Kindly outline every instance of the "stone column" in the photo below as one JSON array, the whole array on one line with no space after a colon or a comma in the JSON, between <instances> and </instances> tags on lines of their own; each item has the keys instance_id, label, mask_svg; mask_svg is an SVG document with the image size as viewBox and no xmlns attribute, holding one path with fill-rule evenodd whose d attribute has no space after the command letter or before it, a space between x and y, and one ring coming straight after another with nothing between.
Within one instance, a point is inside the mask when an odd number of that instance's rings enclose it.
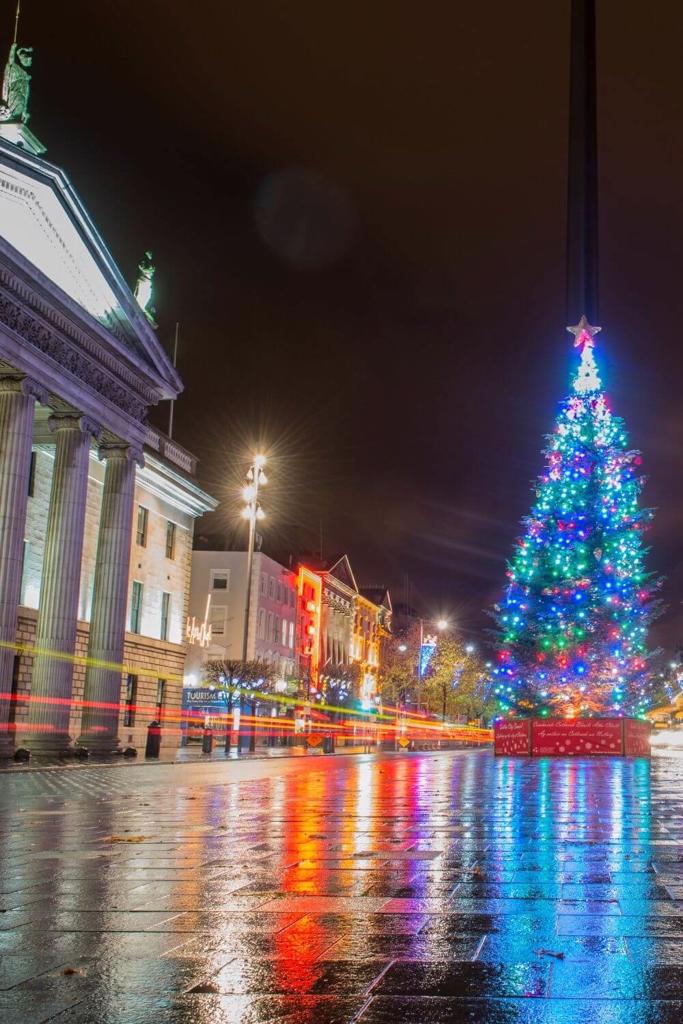
<instances>
[{"instance_id":1,"label":"stone column","mask_svg":"<svg viewBox=\"0 0 683 1024\"><path fill-rule=\"evenodd\" d=\"M79 742L92 750L104 752L115 750L118 744L118 732L124 639L126 620L136 464L142 460L141 452L125 443L101 446L99 454L106 464L95 571L81 733Z\"/></svg>"},{"instance_id":2,"label":"stone column","mask_svg":"<svg viewBox=\"0 0 683 1024\"><path fill-rule=\"evenodd\" d=\"M37 399L45 402L46 396L36 384L21 374L0 375L0 754L9 754L14 742L8 731L9 709L17 624L17 611L21 594L21 583L35 403Z\"/></svg>"},{"instance_id":3,"label":"stone column","mask_svg":"<svg viewBox=\"0 0 683 1024\"><path fill-rule=\"evenodd\" d=\"M69 744L68 726L70 717L81 565L83 545L91 438L99 436L99 428L77 413L58 413L50 418L49 425L56 438L55 459L47 524L36 638L36 653L32 675L28 732L23 741L34 752L56 753L66 750Z\"/></svg>"}]
</instances>

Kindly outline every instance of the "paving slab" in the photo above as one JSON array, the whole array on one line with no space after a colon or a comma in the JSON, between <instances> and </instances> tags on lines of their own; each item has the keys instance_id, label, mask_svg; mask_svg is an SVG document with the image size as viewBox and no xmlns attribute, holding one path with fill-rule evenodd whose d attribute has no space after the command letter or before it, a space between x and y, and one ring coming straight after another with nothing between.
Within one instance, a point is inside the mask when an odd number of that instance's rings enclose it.
<instances>
[{"instance_id":1,"label":"paving slab","mask_svg":"<svg viewBox=\"0 0 683 1024\"><path fill-rule=\"evenodd\" d=\"M500 1024L666 1024L683 1019L683 760L669 755L646 760L495 759L488 750L333 757L125 766L100 765L0 774L0 1014L2 1019L69 1024L287 1023L292 1024L449 1024L456 1020Z\"/></svg>"}]
</instances>

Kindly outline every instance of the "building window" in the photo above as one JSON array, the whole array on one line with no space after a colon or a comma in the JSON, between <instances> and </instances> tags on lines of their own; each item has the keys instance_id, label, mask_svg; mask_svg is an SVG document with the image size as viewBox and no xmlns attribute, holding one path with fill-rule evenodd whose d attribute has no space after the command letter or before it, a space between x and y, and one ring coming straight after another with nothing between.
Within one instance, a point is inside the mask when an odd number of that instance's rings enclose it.
<instances>
[{"instance_id":1,"label":"building window","mask_svg":"<svg viewBox=\"0 0 683 1024\"><path fill-rule=\"evenodd\" d=\"M265 573L261 573L260 582L260 591L262 596L267 596L267 576Z\"/></svg>"},{"instance_id":2,"label":"building window","mask_svg":"<svg viewBox=\"0 0 683 1024\"><path fill-rule=\"evenodd\" d=\"M176 532L176 524L170 521L167 521L166 528L166 532L165 551L166 557L172 560L175 558Z\"/></svg>"},{"instance_id":3,"label":"building window","mask_svg":"<svg viewBox=\"0 0 683 1024\"><path fill-rule=\"evenodd\" d=\"M158 679L157 683L156 716L157 720L161 722L162 720L165 708L166 690L166 679Z\"/></svg>"},{"instance_id":4,"label":"building window","mask_svg":"<svg viewBox=\"0 0 683 1024\"><path fill-rule=\"evenodd\" d=\"M229 573L226 571L217 571L213 570L211 576L211 585L213 590L228 590Z\"/></svg>"},{"instance_id":5,"label":"building window","mask_svg":"<svg viewBox=\"0 0 683 1024\"><path fill-rule=\"evenodd\" d=\"M283 618L282 621L281 638L281 642L282 646L287 646L287 624L288 626L287 620Z\"/></svg>"},{"instance_id":6,"label":"building window","mask_svg":"<svg viewBox=\"0 0 683 1024\"><path fill-rule=\"evenodd\" d=\"M139 504L138 509L136 535L136 543L140 546L145 547L147 544L148 520L148 509Z\"/></svg>"},{"instance_id":7,"label":"building window","mask_svg":"<svg viewBox=\"0 0 683 1024\"><path fill-rule=\"evenodd\" d=\"M161 640L166 641L168 640L169 625L170 619L170 613L171 595L167 592L162 592L161 609L161 625L160 636Z\"/></svg>"},{"instance_id":8,"label":"building window","mask_svg":"<svg viewBox=\"0 0 683 1024\"><path fill-rule=\"evenodd\" d=\"M258 613L258 635L259 639L264 640L265 638L265 610L261 608Z\"/></svg>"},{"instance_id":9,"label":"building window","mask_svg":"<svg viewBox=\"0 0 683 1024\"><path fill-rule=\"evenodd\" d=\"M273 632L273 613L268 611L267 620L267 638L270 642Z\"/></svg>"},{"instance_id":10,"label":"building window","mask_svg":"<svg viewBox=\"0 0 683 1024\"><path fill-rule=\"evenodd\" d=\"M274 600L275 597L275 580L273 577L269 577L269 597Z\"/></svg>"},{"instance_id":11,"label":"building window","mask_svg":"<svg viewBox=\"0 0 683 1024\"><path fill-rule=\"evenodd\" d=\"M280 581L278 581L277 586L277 599L280 604L283 600L283 596L282 585Z\"/></svg>"},{"instance_id":12,"label":"building window","mask_svg":"<svg viewBox=\"0 0 683 1024\"><path fill-rule=\"evenodd\" d=\"M36 461L37 455L36 451L31 451L30 459L28 483L28 496L33 498L35 487Z\"/></svg>"},{"instance_id":13,"label":"building window","mask_svg":"<svg viewBox=\"0 0 683 1024\"><path fill-rule=\"evenodd\" d=\"M227 606L212 605L210 609L210 621L212 637L218 637L225 635L225 629L227 610Z\"/></svg>"},{"instance_id":14,"label":"building window","mask_svg":"<svg viewBox=\"0 0 683 1024\"><path fill-rule=\"evenodd\" d=\"M138 676L133 674L128 674L126 678L126 695L123 720L124 727L132 727L135 723Z\"/></svg>"},{"instance_id":15,"label":"building window","mask_svg":"<svg viewBox=\"0 0 683 1024\"><path fill-rule=\"evenodd\" d=\"M131 633L139 634L141 630L141 626L143 590L143 584L138 581L133 581L131 597L130 628Z\"/></svg>"},{"instance_id":16,"label":"building window","mask_svg":"<svg viewBox=\"0 0 683 1024\"><path fill-rule=\"evenodd\" d=\"M290 621L289 626L289 645L290 649L294 649L294 621Z\"/></svg>"}]
</instances>

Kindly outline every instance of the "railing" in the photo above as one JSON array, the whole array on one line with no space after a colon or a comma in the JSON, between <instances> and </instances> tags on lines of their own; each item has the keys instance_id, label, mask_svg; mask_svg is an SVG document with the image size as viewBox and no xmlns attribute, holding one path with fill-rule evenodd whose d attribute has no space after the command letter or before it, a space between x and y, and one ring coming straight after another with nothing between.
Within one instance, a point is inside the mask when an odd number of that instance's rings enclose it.
<instances>
[{"instance_id":1,"label":"railing","mask_svg":"<svg viewBox=\"0 0 683 1024\"><path fill-rule=\"evenodd\" d=\"M176 442L153 427L148 426L145 444L160 455L192 476L196 476L197 458Z\"/></svg>"}]
</instances>

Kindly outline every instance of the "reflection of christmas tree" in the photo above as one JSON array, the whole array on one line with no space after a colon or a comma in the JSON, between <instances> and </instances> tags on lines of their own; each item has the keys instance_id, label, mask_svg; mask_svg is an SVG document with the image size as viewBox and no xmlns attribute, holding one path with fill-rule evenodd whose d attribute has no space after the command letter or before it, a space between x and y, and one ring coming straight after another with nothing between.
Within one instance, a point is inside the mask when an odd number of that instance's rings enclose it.
<instances>
[{"instance_id":1,"label":"reflection of christmas tree","mask_svg":"<svg viewBox=\"0 0 683 1024\"><path fill-rule=\"evenodd\" d=\"M645 571L642 531L651 518L651 511L639 509L641 456L628 448L623 421L612 415L602 389L594 354L594 336L600 328L591 327L584 317L573 331L581 357L570 397L563 403L545 454L546 466L536 485L536 502L524 523L526 530L508 567L509 586L495 612L500 646L495 674L495 691L502 711L514 714L614 714L642 712L649 704L647 629L656 607L653 594L660 584Z\"/></svg>"}]
</instances>

